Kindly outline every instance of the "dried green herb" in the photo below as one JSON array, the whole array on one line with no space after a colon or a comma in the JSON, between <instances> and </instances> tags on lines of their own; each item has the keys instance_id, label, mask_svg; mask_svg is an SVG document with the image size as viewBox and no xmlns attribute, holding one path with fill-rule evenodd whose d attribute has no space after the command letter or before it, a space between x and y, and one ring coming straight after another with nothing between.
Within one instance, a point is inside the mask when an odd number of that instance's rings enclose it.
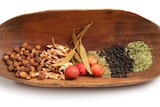
<instances>
[{"instance_id":1,"label":"dried green herb","mask_svg":"<svg viewBox=\"0 0 160 107\"><path fill-rule=\"evenodd\" d=\"M90 23L84 27L84 28L76 37L76 29L73 29L72 36L72 40L74 45L78 44L79 43L79 39L80 41L86 32L90 27L93 23L92 21L91 23ZM77 53L78 52L79 53L80 52L79 47L78 45L76 48Z\"/></svg>"},{"instance_id":2,"label":"dried green herb","mask_svg":"<svg viewBox=\"0 0 160 107\"><path fill-rule=\"evenodd\" d=\"M82 60L80 56L76 51L74 55L75 56L73 56L76 62L82 62Z\"/></svg>"},{"instance_id":3,"label":"dried green herb","mask_svg":"<svg viewBox=\"0 0 160 107\"><path fill-rule=\"evenodd\" d=\"M93 23L92 21L91 23L90 23L84 27L84 28L77 36L77 38L82 38L83 36L86 32L91 26Z\"/></svg>"},{"instance_id":4,"label":"dried green herb","mask_svg":"<svg viewBox=\"0 0 160 107\"><path fill-rule=\"evenodd\" d=\"M93 23L92 21L91 23L84 27L84 29L76 36L75 30L73 30L72 35L72 40L74 45L76 45L77 43L78 47L77 45L76 50L81 58L82 63L83 62L89 74L92 75L91 69L89 64L86 51L82 43L82 38L86 32ZM78 57L79 58L77 54L77 57L76 56L75 54L75 59L76 57L78 60L77 61L77 62L81 60L78 59Z\"/></svg>"},{"instance_id":5,"label":"dried green herb","mask_svg":"<svg viewBox=\"0 0 160 107\"><path fill-rule=\"evenodd\" d=\"M78 64L77 63L77 62L74 57L71 59L71 61L73 64L74 65Z\"/></svg>"},{"instance_id":6,"label":"dried green herb","mask_svg":"<svg viewBox=\"0 0 160 107\"><path fill-rule=\"evenodd\" d=\"M82 59L82 61L84 64L89 74L92 75L91 69L89 64L87 54L85 49L83 45L81 39L80 41L80 46L79 44L80 50L80 55Z\"/></svg>"},{"instance_id":7,"label":"dried green herb","mask_svg":"<svg viewBox=\"0 0 160 107\"><path fill-rule=\"evenodd\" d=\"M74 29L73 30L72 35L72 39L74 46L77 44L79 44L79 41L77 35L76 37L76 33ZM77 53L78 52L79 53L80 52L79 47L78 45L76 48ZM82 34L81 36L83 36Z\"/></svg>"},{"instance_id":8,"label":"dried green herb","mask_svg":"<svg viewBox=\"0 0 160 107\"><path fill-rule=\"evenodd\" d=\"M52 66L61 66L66 63L72 60L74 64L75 63L77 63L74 61L80 62L81 60L84 64L86 68L90 75L91 73L92 75L90 68L88 61L88 59L86 59L87 54L86 53L85 49L82 43L82 37L83 37L85 33L88 29L93 23L92 21L91 23L84 27L84 28L76 37L76 33L74 29L73 30L72 35L72 39L74 46L74 48L69 52L67 57L64 57L66 58L62 61L58 63L53 64ZM79 55L75 52L77 51L79 54ZM54 40L51 41L54 43Z\"/></svg>"},{"instance_id":9,"label":"dried green herb","mask_svg":"<svg viewBox=\"0 0 160 107\"><path fill-rule=\"evenodd\" d=\"M153 62L153 59L151 53L150 49L151 50L148 46L148 45L141 41L136 41L138 42L132 42L127 45L126 50L129 54L132 59L134 59L133 70L134 72L138 72L141 71L146 70L151 66Z\"/></svg>"}]
</instances>

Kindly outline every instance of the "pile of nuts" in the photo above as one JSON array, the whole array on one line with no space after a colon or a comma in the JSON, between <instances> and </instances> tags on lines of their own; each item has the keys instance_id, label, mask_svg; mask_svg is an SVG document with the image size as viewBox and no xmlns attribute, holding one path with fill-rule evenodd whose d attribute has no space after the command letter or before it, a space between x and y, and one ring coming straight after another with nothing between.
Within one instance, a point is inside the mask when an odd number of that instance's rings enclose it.
<instances>
[{"instance_id":1,"label":"pile of nuts","mask_svg":"<svg viewBox=\"0 0 160 107\"><path fill-rule=\"evenodd\" d=\"M57 70L59 69L58 67L56 71L56 69L51 66L53 60L51 60L49 59L54 59L55 61L59 61L63 59L59 59L62 58L63 55L64 56L63 58L68 54L64 54L61 56L60 55L56 57L57 56L54 56L58 59L56 60L53 58L53 53L55 54L56 54L61 51L55 48L54 45L56 46L60 46L56 44L52 45L48 45L48 48L50 49L42 51L40 45L36 45L35 47L32 47L26 43L24 43L19 47L21 48L14 48L13 51L5 53L3 59L6 64L9 71L15 72L15 76L18 78L21 78L29 80L29 79L33 78L38 77L38 79L42 80L46 78L61 79L65 79L63 72ZM67 50L65 51L68 51L68 47ZM52 50L54 49L55 51ZM49 54L51 54L52 52L52 55ZM61 52L60 54L62 54ZM47 61L51 61L49 62ZM48 64L50 63L50 65ZM61 47L62 49L62 46Z\"/></svg>"},{"instance_id":2,"label":"pile of nuts","mask_svg":"<svg viewBox=\"0 0 160 107\"><path fill-rule=\"evenodd\" d=\"M10 71L14 71L15 72L15 76L18 77L24 78L26 79L30 79L37 76L40 77L39 73L36 71L39 71L40 67L40 63L41 61L40 54L43 52L39 49L41 49L41 46L39 45L37 45L33 48L29 45L27 43L23 43L20 47L21 48L14 48L12 52L7 52L4 56L4 60L8 66L8 70Z\"/></svg>"}]
</instances>

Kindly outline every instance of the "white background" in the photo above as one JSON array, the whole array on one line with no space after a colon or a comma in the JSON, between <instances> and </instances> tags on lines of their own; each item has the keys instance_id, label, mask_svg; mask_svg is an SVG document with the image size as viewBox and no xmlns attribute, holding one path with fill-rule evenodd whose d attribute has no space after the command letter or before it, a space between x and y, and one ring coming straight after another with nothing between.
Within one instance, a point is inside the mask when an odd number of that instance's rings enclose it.
<instances>
[{"instance_id":1,"label":"white background","mask_svg":"<svg viewBox=\"0 0 160 107\"><path fill-rule=\"evenodd\" d=\"M16 82L0 77L0 106L4 106L8 107L11 106L18 107L22 106L25 107L34 106L38 107L57 106L83 106L87 104L87 106L104 106L109 107L113 106L134 107L145 107L145 106L149 107L153 106L156 107L160 107L160 77L159 77L152 81L144 84L137 85L124 87L108 88L46 88L34 87L16 83ZM68 0L0 0L0 24L11 18L22 14L46 10L73 9L120 9L130 11L138 14L154 22L160 26L160 5L159 0L72 0L74 1Z\"/></svg>"}]
</instances>

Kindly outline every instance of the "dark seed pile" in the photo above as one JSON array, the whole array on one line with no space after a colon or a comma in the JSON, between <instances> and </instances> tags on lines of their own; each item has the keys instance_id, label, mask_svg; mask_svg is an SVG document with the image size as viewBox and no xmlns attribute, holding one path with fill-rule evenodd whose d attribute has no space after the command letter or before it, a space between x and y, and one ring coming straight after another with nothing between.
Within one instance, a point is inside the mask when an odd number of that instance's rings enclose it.
<instances>
[{"instance_id":1,"label":"dark seed pile","mask_svg":"<svg viewBox=\"0 0 160 107\"><path fill-rule=\"evenodd\" d=\"M100 51L102 52L98 55L103 56L105 55L106 60L109 65L109 66L111 73L111 77L114 78L125 78L127 77L127 73L131 72L133 68L133 66L134 60L130 58L130 57L126 51L125 50L125 46L122 46L116 45L109 48L106 48L102 51Z\"/></svg>"}]
</instances>

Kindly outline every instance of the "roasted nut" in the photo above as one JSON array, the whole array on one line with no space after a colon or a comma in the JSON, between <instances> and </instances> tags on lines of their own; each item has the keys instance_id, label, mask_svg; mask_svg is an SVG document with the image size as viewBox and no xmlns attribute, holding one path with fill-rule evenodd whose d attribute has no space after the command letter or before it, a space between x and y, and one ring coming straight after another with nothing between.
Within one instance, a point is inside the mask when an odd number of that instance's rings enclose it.
<instances>
[{"instance_id":1,"label":"roasted nut","mask_svg":"<svg viewBox=\"0 0 160 107\"><path fill-rule=\"evenodd\" d=\"M25 77L27 78L25 79L30 80L31 78L31 76L29 75Z\"/></svg>"},{"instance_id":2,"label":"roasted nut","mask_svg":"<svg viewBox=\"0 0 160 107\"><path fill-rule=\"evenodd\" d=\"M26 66L24 71L27 73L31 72L30 71L30 66Z\"/></svg>"},{"instance_id":3,"label":"roasted nut","mask_svg":"<svg viewBox=\"0 0 160 107\"><path fill-rule=\"evenodd\" d=\"M13 54L10 55L10 60L14 61L13 60L15 59L15 55Z\"/></svg>"},{"instance_id":4,"label":"roasted nut","mask_svg":"<svg viewBox=\"0 0 160 107\"><path fill-rule=\"evenodd\" d=\"M20 61L18 63L20 67L22 64L22 62Z\"/></svg>"},{"instance_id":5,"label":"roasted nut","mask_svg":"<svg viewBox=\"0 0 160 107\"><path fill-rule=\"evenodd\" d=\"M33 58L34 56L33 52L32 54L31 52L29 55L30 58Z\"/></svg>"},{"instance_id":6,"label":"roasted nut","mask_svg":"<svg viewBox=\"0 0 160 107\"><path fill-rule=\"evenodd\" d=\"M20 76L21 78L25 78L29 75L25 72L23 71L21 73L20 71Z\"/></svg>"},{"instance_id":7,"label":"roasted nut","mask_svg":"<svg viewBox=\"0 0 160 107\"><path fill-rule=\"evenodd\" d=\"M34 60L39 63L41 62L41 58L39 57L38 57Z\"/></svg>"},{"instance_id":8,"label":"roasted nut","mask_svg":"<svg viewBox=\"0 0 160 107\"><path fill-rule=\"evenodd\" d=\"M34 59L32 57L29 61L31 64L34 63Z\"/></svg>"},{"instance_id":9,"label":"roasted nut","mask_svg":"<svg viewBox=\"0 0 160 107\"><path fill-rule=\"evenodd\" d=\"M15 77L19 78L20 76L20 72L22 71L18 71L15 73Z\"/></svg>"},{"instance_id":10,"label":"roasted nut","mask_svg":"<svg viewBox=\"0 0 160 107\"><path fill-rule=\"evenodd\" d=\"M21 67L19 66L18 66L13 69L16 71L21 71Z\"/></svg>"},{"instance_id":11,"label":"roasted nut","mask_svg":"<svg viewBox=\"0 0 160 107\"><path fill-rule=\"evenodd\" d=\"M21 46L22 48L26 48L28 44L27 43L23 43Z\"/></svg>"},{"instance_id":12,"label":"roasted nut","mask_svg":"<svg viewBox=\"0 0 160 107\"><path fill-rule=\"evenodd\" d=\"M37 67L37 71L41 71L42 69L42 65L38 65Z\"/></svg>"},{"instance_id":13,"label":"roasted nut","mask_svg":"<svg viewBox=\"0 0 160 107\"><path fill-rule=\"evenodd\" d=\"M23 55L24 52L22 50L19 52L21 56L22 55Z\"/></svg>"},{"instance_id":14,"label":"roasted nut","mask_svg":"<svg viewBox=\"0 0 160 107\"><path fill-rule=\"evenodd\" d=\"M23 59L27 58L23 55L21 55L21 58Z\"/></svg>"},{"instance_id":15,"label":"roasted nut","mask_svg":"<svg viewBox=\"0 0 160 107\"><path fill-rule=\"evenodd\" d=\"M25 66L21 66L21 71L24 71L25 70Z\"/></svg>"},{"instance_id":16,"label":"roasted nut","mask_svg":"<svg viewBox=\"0 0 160 107\"><path fill-rule=\"evenodd\" d=\"M35 58L40 56L40 53L36 51L35 54Z\"/></svg>"},{"instance_id":17,"label":"roasted nut","mask_svg":"<svg viewBox=\"0 0 160 107\"><path fill-rule=\"evenodd\" d=\"M34 62L33 61L32 66L37 67L39 65L38 62Z\"/></svg>"},{"instance_id":18,"label":"roasted nut","mask_svg":"<svg viewBox=\"0 0 160 107\"><path fill-rule=\"evenodd\" d=\"M15 61L13 64L15 68L16 67L19 66L19 63Z\"/></svg>"},{"instance_id":19,"label":"roasted nut","mask_svg":"<svg viewBox=\"0 0 160 107\"><path fill-rule=\"evenodd\" d=\"M25 50L24 53L25 56L29 56L30 53L29 50Z\"/></svg>"},{"instance_id":20,"label":"roasted nut","mask_svg":"<svg viewBox=\"0 0 160 107\"><path fill-rule=\"evenodd\" d=\"M34 48L30 51L34 54L36 51L36 49Z\"/></svg>"},{"instance_id":21,"label":"roasted nut","mask_svg":"<svg viewBox=\"0 0 160 107\"><path fill-rule=\"evenodd\" d=\"M7 65L12 65L13 63L13 61L9 60L6 61Z\"/></svg>"},{"instance_id":22,"label":"roasted nut","mask_svg":"<svg viewBox=\"0 0 160 107\"><path fill-rule=\"evenodd\" d=\"M21 50L18 48L14 48L14 50L13 51L17 53Z\"/></svg>"},{"instance_id":23,"label":"roasted nut","mask_svg":"<svg viewBox=\"0 0 160 107\"><path fill-rule=\"evenodd\" d=\"M22 49L19 51L23 51L24 53L25 49L26 48L20 48Z\"/></svg>"},{"instance_id":24,"label":"roasted nut","mask_svg":"<svg viewBox=\"0 0 160 107\"><path fill-rule=\"evenodd\" d=\"M9 58L9 56L8 55L4 55L3 59L5 60L3 61L7 61Z\"/></svg>"},{"instance_id":25,"label":"roasted nut","mask_svg":"<svg viewBox=\"0 0 160 107\"><path fill-rule=\"evenodd\" d=\"M32 78L36 77L35 72L31 71L29 74Z\"/></svg>"},{"instance_id":26,"label":"roasted nut","mask_svg":"<svg viewBox=\"0 0 160 107\"><path fill-rule=\"evenodd\" d=\"M21 57L19 53L18 52L15 56L15 58L18 62L19 60L20 62L19 57Z\"/></svg>"},{"instance_id":27,"label":"roasted nut","mask_svg":"<svg viewBox=\"0 0 160 107\"><path fill-rule=\"evenodd\" d=\"M31 51L32 49L32 48L29 44L28 46L27 44L26 49Z\"/></svg>"},{"instance_id":28,"label":"roasted nut","mask_svg":"<svg viewBox=\"0 0 160 107\"><path fill-rule=\"evenodd\" d=\"M19 62L22 60L22 56L21 58L20 56L15 59Z\"/></svg>"},{"instance_id":29,"label":"roasted nut","mask_svg":"<svg viewBox=\"0 0 160 107\"><path fill-rule=\"evenodd\" d=\"M37 51L40 55L42 52L41 50L37 50Z\"/></svg>"},{"instance_id":30,"label":"roasted nut","mask_svg":"<svg viewBox=\"0 0 160 107\"><path fill-rule=\"evenodd\" d=\"M35 71L35 67L34 66L30 66L30 71Z\"/></svg>"},{"instance_id":31,"label":"roasted nut","mask_svg":"<svg viewBox=\"0 0 160 107\"><path fill-rule=\"evenodd\" d=\"M30 61L24 60L22 60L22 65L26 66L29 62Z\"/></svg>"},{"instance_id":32,"label":"roasted nut","mask_svg":"<svg viewBox=\"0 0 160 107\"><path fill-rule=\"evenodd\" d=\"M14 66L13 65L9 65L8 68L9 72L10 71L14 70Z\"/></svg>"},{"instance_id":33,"label":"roasted nut","mask_svg":"<svg viewBox=\"0 0 160 107\"><path fill-rule=\"evenodd\" d=\"M40 45L36 45L35 47L38 51L41 47Z\"/></svg>"},{"instance_id":34,"label":"roasted nut","mask_svg":"<svg viewBox=\"0 0 160 107\"><path fill-rule=\"evenodd\" d=\"M9 51L4 54L9 56L13 53Z\"/></svg>"},{"instance_id":35,"label":"roasted nut","mask_svg":"<svg viewBox=\"0 0 160 107\"><path fill-rule=\"evenodd\" d=\"M31 58L29 56L25 59L29 61Z\"/></svg>"},{"instance_id":36,"label":"roasted nut","mask_svg":"<svg viewBox=\"0 0 160 107\"><path fill-rule=\"evenodd\" d=\"M41 80L45 79L45 74L41 72L40 72L38 76L38 79Z\"/></svg>"}]
</instances>

